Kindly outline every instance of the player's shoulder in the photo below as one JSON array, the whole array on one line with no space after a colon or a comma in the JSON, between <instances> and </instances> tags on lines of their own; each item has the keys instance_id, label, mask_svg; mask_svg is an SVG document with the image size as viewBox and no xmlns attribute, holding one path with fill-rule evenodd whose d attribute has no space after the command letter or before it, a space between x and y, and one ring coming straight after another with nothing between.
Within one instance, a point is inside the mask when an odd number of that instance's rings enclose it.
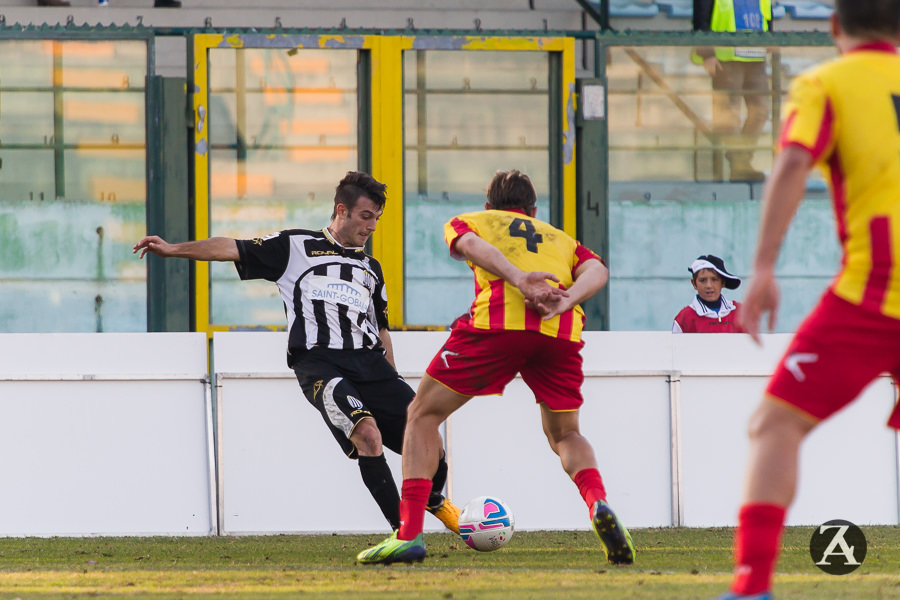
<instances>
[{"instance_id":1,"label":"player's shoulder","mask_svg":"<svg viewBox=\"0 0 900 600\"><path fill-rule=\"evenodd\" d=\"M287 237L302 236L317 239L323 239L326 237L322 229L318 229L314 230L298 228L293 229L289 229L279 232L283 235Z\"/></svg>"}]
</instances>

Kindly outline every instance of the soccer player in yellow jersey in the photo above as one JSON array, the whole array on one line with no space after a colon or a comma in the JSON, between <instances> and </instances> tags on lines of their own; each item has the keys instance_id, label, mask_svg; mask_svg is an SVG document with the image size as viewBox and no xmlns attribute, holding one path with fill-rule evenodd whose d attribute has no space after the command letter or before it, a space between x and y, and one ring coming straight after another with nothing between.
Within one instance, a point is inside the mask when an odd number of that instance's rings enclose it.
<instances>
[{"instance_id":1,"label":"soccer player in yellow jersey","mask_svg":"<svg viewBox=\"0 0 900 600\"><path fill-rule=\"evenodd\" d=\"M529 177L515 170L496 174L489 186L485 211L463 214L449 221L444 231L452 256L466 260L475 272L476 298L468 315L457 320L445 345L430 364L409 409L404 444L401 526L391 537L357 555L360 563L408 562L422 559L426 552L422 531L426 503L441 450L440 424L475 395L500 394L518 372L540 403L544 431L552 448L576 484L589 509L593 526L612 564L631 564L635 553L630 535L606 502L606 494L591 444L579 433L579 408L583 402L580 388L583 381L581 349L584 312L578 304L598 292L608 280L608 270L600 258L561 231L535 218L536 195Z\"/></svg>"},{"instance_id":2,"label":"soccer player in yellow jersey","mask_svg":"<svg viewBox=\"0 0 900 600\"><path fill-rule=\"evenodd\" d=\"M780 140L780 150L766 189L753 277L742 306L741 322L746 331L758 342L761 316L768 312L768 327L773 328L779 301L774 269L777 255L795 211L804 196L807 173L817 163L829 177L838 232L843 251L842 268L811 314L800 326L769 383L763 400L750 421L750 450L744 496L735 537L736 569L731 591L719 600L769 600L787 507L792 503L796 485L799 445L815 426L854 400L867 384L884 372L900 378L900 61L895 46L900 28L900 0L838 0L830 28L841 57L803 73L793 81ZM896 408L887 423L896 428L900 422Z\"/></svg>"}]
</instances>

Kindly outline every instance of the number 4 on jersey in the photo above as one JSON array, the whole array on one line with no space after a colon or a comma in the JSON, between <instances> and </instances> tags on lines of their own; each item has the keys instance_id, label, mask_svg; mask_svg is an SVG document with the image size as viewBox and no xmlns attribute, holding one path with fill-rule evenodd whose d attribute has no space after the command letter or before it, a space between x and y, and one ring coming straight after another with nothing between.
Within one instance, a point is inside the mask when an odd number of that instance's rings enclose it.
<instances>
[{"instance_id":1,"label":"number 4 on jersey","mask_svg":"<svg viewBox=\"0 0 900 600\"><path fill-rule=\"evenodd\" d=\"M530 252L537 253L538 249L537 245L543 241L543 235L536 233L533 222L520 218L516 218L509 224L509 232L512 237L520 237L526 239L526 249Z\"/></svg>"}]
</instances>

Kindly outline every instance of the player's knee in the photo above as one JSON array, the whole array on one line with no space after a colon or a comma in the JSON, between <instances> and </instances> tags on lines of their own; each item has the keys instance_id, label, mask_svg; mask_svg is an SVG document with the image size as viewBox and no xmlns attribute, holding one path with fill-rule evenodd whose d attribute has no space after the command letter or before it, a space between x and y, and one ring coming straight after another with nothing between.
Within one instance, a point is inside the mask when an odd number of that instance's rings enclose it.
<instances>
[{"instance_id":1,"label":"player's knee","mask_svg":"<svg viewBox=\"0 0 900 600\"><path fill-rule=\"evenodd\" d=\"M751 441L769 437L784 438L802 438L814 427L814 423L805 418L792 409L767 399L761 403L750 419L748 425L748 435Z\"/></svg>"},{"instance_id":2,"label":"player's knee","mask_svg":"<svg viewBox=\"0 0 900 600\"><path fill-rule=\"evenodd\" d=\"M365 456L378 456L383 453L383 448L381 432L376 425L373 419L363 419L356 427L350 437L360 455Z\"/></svg>"}]
</instances>

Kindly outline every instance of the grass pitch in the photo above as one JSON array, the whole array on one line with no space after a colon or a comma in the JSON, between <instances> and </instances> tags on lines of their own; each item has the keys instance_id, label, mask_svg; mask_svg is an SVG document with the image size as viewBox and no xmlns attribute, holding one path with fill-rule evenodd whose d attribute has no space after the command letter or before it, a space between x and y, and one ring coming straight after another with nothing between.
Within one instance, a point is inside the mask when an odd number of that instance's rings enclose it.
<instances>
[{"instance_id":1,"label":"grass pitch","mask_svg":"<svg viewBox=\"0 0 900 600\"><path fill-rule=\"evenodd\" d=\"M383 539L377 535L339 535L194 538L0 538L0 600L95 598L188 599L394 599L589 599L708 600L725 590L730 580L732 529L634 529L633 533L639 556L634 566L614 567L605 563L597 540L590 531L546 532L517 532L508 546L494 553L475 553L449 533L425 535L430 557L416 565L364 566L355 564L356 552ZM777 600L900 599L900 536L894 527L865 527L869 552L862 567L848 576L828 576L813 565L807 549L813 528L788 528L776 583Z\"/></svg>"}]
</instances>

